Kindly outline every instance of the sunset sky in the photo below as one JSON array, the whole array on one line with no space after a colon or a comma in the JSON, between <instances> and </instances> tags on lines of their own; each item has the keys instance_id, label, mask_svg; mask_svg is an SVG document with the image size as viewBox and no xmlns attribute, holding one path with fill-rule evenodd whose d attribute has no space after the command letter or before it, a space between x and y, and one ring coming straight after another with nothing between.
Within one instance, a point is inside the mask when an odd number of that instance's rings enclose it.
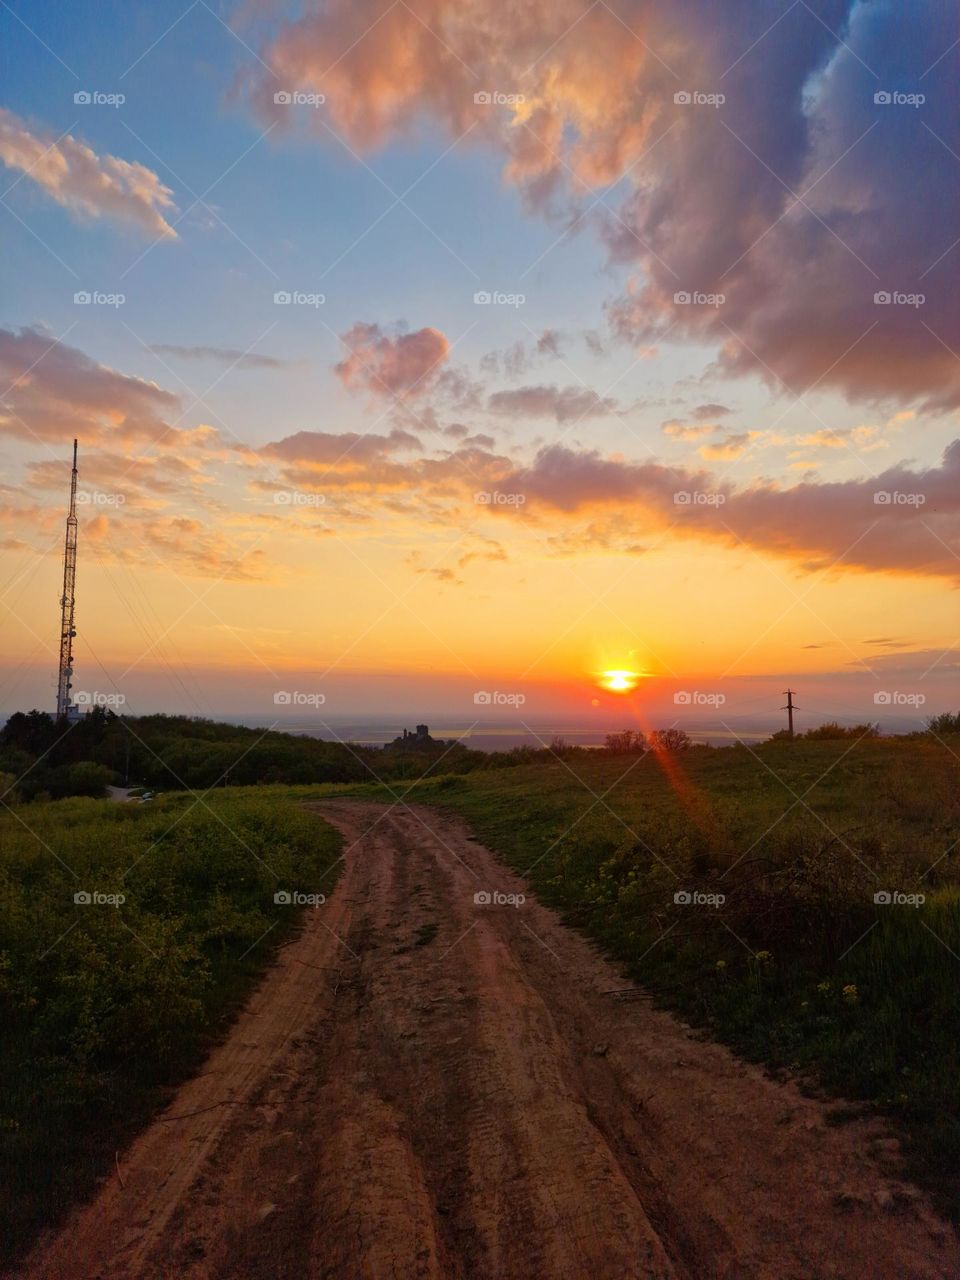
<instances>
[{"instance_id":1,"label":"sunset sky","mask_svg":"<svg viewBox=\"0 0 960 1280\"><path fill-rule=\"evenodd\" d=\"M777 714L789 680L812 721L856 717L912 727L928 712L957 707L960 553L960 224L960 44L951 5L768 0L715 5L627 0L331 0L323 6L166 0L148 5L8 1L0 15L0 713L54 704L63 528L72 438L80 439L80 532L75 689L123 693L127 708L277 719L276 691L323 694L322 718L447 716L451 722L543 720L617 724L642 710L660 723ZM598 688L598 673L616 668L642 676L627 696ZM680 700L676 693L725 694L723 704ZM478 690L527 700L477 705Z\"/></svg>"}]
</instances>

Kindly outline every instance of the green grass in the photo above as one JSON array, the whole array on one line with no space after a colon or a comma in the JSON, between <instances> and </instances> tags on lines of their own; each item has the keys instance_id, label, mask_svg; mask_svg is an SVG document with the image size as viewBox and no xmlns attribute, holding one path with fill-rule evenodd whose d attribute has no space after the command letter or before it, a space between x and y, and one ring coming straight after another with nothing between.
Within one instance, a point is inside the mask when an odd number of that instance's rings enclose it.
<instances>
[{"instance_id":1,"label":"green grass","mask_svg":"<svg viewBox=\"0 0 960 1280\"><path fill-rule=\"evenodd\" d=\"M190 795L167 795L146 806L82 799L35 803L0 812L0 1006L4 1027L0 1064L5 1085L0 1105L0 1140L8 1173L0 1190L0 1216L6 1261L112 1166L113 1154L142 1124L220 1036L299 913L273 902L277 889L331 893L341 842L334 830L301 808L281 789L212 791L200 805ZM122 904L74 902L77 892L125 897Z\"/></svg>"},{"instance_id":2,"label":"green grass","mask_svg":"<svg viewBox=\"0 0 960 1280\"><path fill-rule=\"evenodd\" d=\"M406 800L448 807L465 816L481 839L527 877L540 898L599 941L666 1005L707 1028L744 1055L792 1071L841 1095L871 1102L893 1117L907 1136L914 1170L955 1217L960 1211L960 741L882 740L771 743L759 749L699 750L663 760L580 754L556 764L423 780L406 793ZM877 891L925 895L923 906L874 904ZM720 906L676 903L678 890L725 897ZM391 799L384 787L365 791Z\"/></svg>"},{"instance_id":3,"label":"green grass","mask_svg":"<svg viewBox=\"0 0 960 1280\"><path fill-rule=\"evenodd\" d=\"M0 1138L11 1174L0 1193L5 1238L15 1250L110 1167L114 1155L221 1033L295 917L272 902L277 888L330 894L340 839L296 802L344 793L446 807L457 812L568 921L597 939L664 1003L741 1052L888 1113L908 1138L913 1172L960 1218L960 841L960 740L918 739L773 743L752 751L698 749L665 761L581 753L562 761L374 786L280 786L211 791L203 807L187 795L167 794L146 807L78 799L25 805L0 817L0 999L6 1032L0 1056L6 1087L0 1106ZM122 907L73 904L77 888L127 894ZM877 890L925 894L921 907L874 904ZM679 890L724 896L717 907L674 902ZM429 948L435 930L424 925L410 944Z\"/></svg>"}]
</instances>

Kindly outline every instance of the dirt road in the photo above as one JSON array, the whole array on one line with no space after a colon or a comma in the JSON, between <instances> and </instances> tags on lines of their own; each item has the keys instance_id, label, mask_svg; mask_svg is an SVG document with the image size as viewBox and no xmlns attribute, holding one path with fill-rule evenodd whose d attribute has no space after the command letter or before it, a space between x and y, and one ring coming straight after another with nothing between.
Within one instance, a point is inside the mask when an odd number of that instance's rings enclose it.
<instances>
[{"instance_id":1,"label":"dirt road","mask_svg":"<svg viewBox=\"0 0 960 1280\"><path fill-rule=\"evenodd\" d=\"M453 818L427 810L342 801L315 807L347 836L345 870L328 904L306 912L304 930L282 952L228 1038L170 1106L118 1161L118 1174L16 1273L31 1280L167 1278L386 1280L450 1277L466 1280L612 1280L668 1277L805 1280L960 1276L960 1249L954 1234L896 1174L892 1144L873 1123L828 1127L825 1107L739 1061L640 999L603 994L626 985L621 975L536 902L476 904L475 893L524 894L525 888Z\"/></svg>"}]
</instances>

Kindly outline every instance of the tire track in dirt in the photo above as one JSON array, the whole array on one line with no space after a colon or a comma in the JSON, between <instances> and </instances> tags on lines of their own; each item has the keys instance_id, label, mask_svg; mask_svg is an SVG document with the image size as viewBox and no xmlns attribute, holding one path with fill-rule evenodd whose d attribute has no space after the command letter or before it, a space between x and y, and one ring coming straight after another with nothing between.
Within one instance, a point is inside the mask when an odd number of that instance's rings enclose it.
<instances>
[{"instance_id":1,"label":"tire track in dirt","mask_svg":"<svg viewBox=\"0 0 960 1280\"><path fill-rule=\"evenodd\" d=\"M272 1280L307 1276L341 1280L668 1280L774 1280L928 1280L960 1276L960 1251L955 1235L899 1177L878 1122L829 1127L827 1109L640 1001L616 1002L603 992L625 985L619 972L529 896L522 906L475 904L477 890L527 891L454 817L421 808L333 800L313 807L344 833L345 869L329 903L305 915L302 932L283 949L224 1043L120 1160L124 1186L114 1177L15 1273L25 1280L167 1280Z\"/></svg>"}]
</instances>

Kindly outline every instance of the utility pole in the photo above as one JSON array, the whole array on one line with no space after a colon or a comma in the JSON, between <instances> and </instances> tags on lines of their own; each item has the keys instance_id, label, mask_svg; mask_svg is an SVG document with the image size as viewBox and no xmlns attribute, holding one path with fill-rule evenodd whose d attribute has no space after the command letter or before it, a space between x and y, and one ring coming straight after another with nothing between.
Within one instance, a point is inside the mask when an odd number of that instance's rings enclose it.
<instances>
[{"instance_id":1,"label":"utility pole","mask_svg":"<svg viewBox=\"0 0 960 1280\"><path fill-rule=\"evenodd\" d=\"M77 520L76 511L77 471L77 440L74 438L69 508L65 530L63 589L61 599L61 633L56 717L58 721L64 718L73 718L77 713L72 703L71 694L73 667L72 641L75 636L74 601L77 550Z\"/></svg>"},{"instance_id":2,"label":"utility pole","mask_svg":"<svg viewBox=\"0 0 960 1280\"><path fill-rule=\"evenodd\" d=\"M793 702L794 691L789 689L784 692L788 699L787 705L781 709L788 711L788 731L790 738L794 738L794 726L793 713L796 708Z\"/></svg>"}]
</instances>

